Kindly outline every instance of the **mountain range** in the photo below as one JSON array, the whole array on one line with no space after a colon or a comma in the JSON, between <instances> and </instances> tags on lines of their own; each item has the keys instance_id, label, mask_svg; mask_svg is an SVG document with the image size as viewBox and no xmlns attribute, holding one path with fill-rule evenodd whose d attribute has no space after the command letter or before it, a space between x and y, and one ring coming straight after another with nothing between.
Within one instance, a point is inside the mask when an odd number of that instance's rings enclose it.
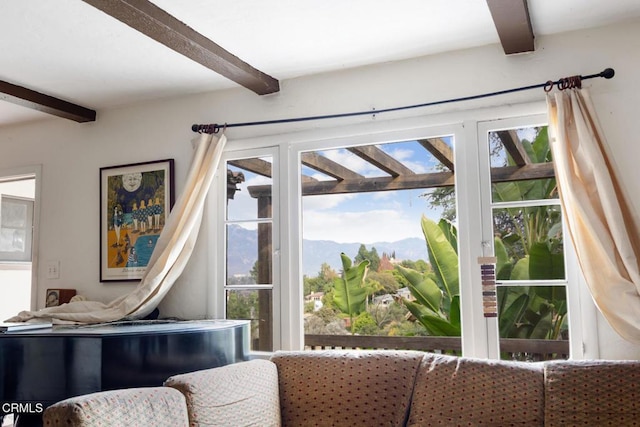
<instances>
[{"instance_id":1,"label":"mountain range","mask_svg":"<svg viewBox=\"0 0 640 427\"><path fill-rule=\"evenodd\" d=\"M343 252L353 260L358 253L361 243L340 243L332 241L318 240L303 240L303 274L312 277L317 276L323 263L329 264L335 271L339 272L343 269L340 254ZM393 242L378 242L370 244L364 244L367 250L374 248L381 258L384 252L389 255L395 253L396 260L417 260L419 259L428 260L427 248L424 239L416 238L407 238Z\"/></svg>"},{"instance_id":2,"label":"mountain range","mask_svg":"<svg viewBox=\"0 0 640 427\"><path fill-rule=\"evenodd\" d=\"M361 243L342 243L325 240L311 240L303 239L303 274L312 277L317 275L323 263L327 263L337 272L342 270L340 255L344 251L352 260L358 253ZM229 275L245 275L252 269L256 258L257 248L257 231L246 229L237 225L230 225L228 229L228 263L227 267ZM428 260L426 244L423 238L407 238L393 242L378 242L365 245L368 251L374 247L381 258L384 253L390 254L395 253L396 260Z\"/></svg>"}]
</instances>

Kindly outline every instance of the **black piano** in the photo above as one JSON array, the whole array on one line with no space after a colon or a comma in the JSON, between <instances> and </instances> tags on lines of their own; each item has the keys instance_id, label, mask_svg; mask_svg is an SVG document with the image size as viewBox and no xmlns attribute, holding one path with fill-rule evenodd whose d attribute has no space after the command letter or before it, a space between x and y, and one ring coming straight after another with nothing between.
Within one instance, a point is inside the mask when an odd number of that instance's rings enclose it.
<instances>
[{"instance_id":1,"label":"black piano","mask_svg":"<svg viewBox=\"0 0 640 427\"><path fill-rule=\"evenodd\" d=\"M159 386L171 375L216 367L247 360L250 347L250 321L234 320L213 320L191 321L143 320L118 322L97 325L65 326L0 334L0 419L8 413L18 414L19 425L41 425L41 410L64 398L99 391L130 387Z\"/></svg>"}]
</instances>

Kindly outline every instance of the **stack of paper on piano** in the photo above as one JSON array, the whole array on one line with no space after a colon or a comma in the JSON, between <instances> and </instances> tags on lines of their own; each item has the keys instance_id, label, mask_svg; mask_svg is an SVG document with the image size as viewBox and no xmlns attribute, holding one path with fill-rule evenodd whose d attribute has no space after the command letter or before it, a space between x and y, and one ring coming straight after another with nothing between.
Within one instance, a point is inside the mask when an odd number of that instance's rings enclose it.
<instances>
[{"instance_id":1,"label":"stack of paper on piano","mask_svg":"<svg viewBox=\"0 0 640 427\"><path fill-rule=\"evenodd\" d=\"M52 321L47 321L37 320L39 321L19 322L0 322L0 333L19 331L30 330L34 329L51 328L52 326Z\"/></svg>"}]
</instances>

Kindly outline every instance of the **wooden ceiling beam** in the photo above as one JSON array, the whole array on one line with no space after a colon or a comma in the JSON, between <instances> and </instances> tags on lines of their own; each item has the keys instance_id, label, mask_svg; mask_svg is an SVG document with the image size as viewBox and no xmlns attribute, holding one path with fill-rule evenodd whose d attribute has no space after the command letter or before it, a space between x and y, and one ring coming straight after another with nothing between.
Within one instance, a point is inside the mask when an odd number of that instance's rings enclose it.
<instances>
[{"instance_id":1,"label":"wooden ceiling beam","mask_svg":"<svg viewBox=\"0 0 640 427\"><path fill-rule=\"evenodd\" d=\"M486 0L504 51L507 55L534 51L534 36L527 4L527 0Z\"/></svg>"},{"instance_id":2,"label":"wooden ceiling beam","mask_svg":"<svg viewBox=\"0 0 640 427\"><path fill-rule=\"evenodd\" d=\"M367 146L349 147L348 150L366 161L392 176L397 177L403 175L411 175L415 173L403 164L374 145L369 145Z\"/></svg>"},{"instance_id":3,"label":"wooden ceiling beam","mask_svg":"<svg viewBox=\"0 0 640 427\"><path fill-rule=\"evenodd\" d=\"M148 0L82 0L89 4L135 29L160 43L227 78L260 95L274 93L279 91L279 81L248 64L203 35L197 32Z\"/></svg>"},{"instance_id":4,"label":"wooden ceiling beam","mask_svg":"<svg viewBox=\"0 0 640 427\"><path fill-rule=\"evenodd\" d=\"M454 170L454 159L453 150L440 138L431 138L433 139L418 140L419 143L426 149L439 161L446 167L453 172Z\"/></svg>"},{"instance_id":5,"label":"wooden ceiling beam","mask_svg":"<svg viewBox=\"0 0 640 427\"><path fill-rule=\"evenodd\" d=\"M39 92L4 81L0 81L0 100L8 102L49 114L82 123L85 122L91 122L96 120L96 111Z\"/></svg>"}]
</instances>

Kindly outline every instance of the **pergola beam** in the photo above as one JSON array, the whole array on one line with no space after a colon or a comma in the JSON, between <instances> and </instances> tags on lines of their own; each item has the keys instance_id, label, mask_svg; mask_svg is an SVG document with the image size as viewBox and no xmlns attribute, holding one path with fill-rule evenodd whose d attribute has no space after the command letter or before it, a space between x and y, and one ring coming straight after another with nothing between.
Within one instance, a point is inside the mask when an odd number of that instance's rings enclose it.
<instances>
[{"instance_id":1,"label":"pergola beam","mask_svg":"<svg viewBox=\"0 0 640 427\"><path fill-rule=\"evenodd\" d=\"M418 140L419 143L427 150L439 161L452 172L454 171L454 161L453 150L440 138L435 138L431 139Z\"/></svg>"},{"instance_id":2,"label":"pergola beam","mask_svg":"<svg viewBox=\"0 0 640 427\"><path fill-rule=\"evenodd\" d=\"M82 123L96 121L96 111L33 90L4 81L0 81L0 100L8 102L49 114Z\"/></svg>"},{"instance_id":3,"label":"pergola beam","mask_svg":"<svg viewBox=\"0 0 640 427\"><path fill-rule=\"evenodd\" d=\"M512 158L514 162L517 166L522 166L527 165L532 163L519 138L515 130L504 130L502 131L497 131L496 133L502 142L503 145Z\"/></svg>"},{"instance_id":4,"label":"pergola beam","mask_svg":"<svg viewBox=\"0 0 640 427\"><path fill-rule=\"evenodd\" d=\"M392 176L397 177L403 175L411 175L415 173L403 164L392 157L379 148L374 145L370 145L366 146L361 146L346 148L351 152L358 156L364 160L382 170Z\"/></svg>"},{"instance_id":5,"label":"pergola beam","mask_svg":"<svg viewBox=\"0 0 640 427\"><path fill-rule=\"evenodd\" d=\"M260 95L274 93L279 91L279 81L251 66L206 37L194 30L148 0L82 0L86 3L91 5L160 43L227 78Z\"/></svg>"},{"instance_id":6,"label":"pergola beam","mask_svg":"<svg viewBox=\"0 0 640 427\"><path fill-rule=\"evenodd\" d=\"M507 55L534 51L534 36L526 0L487 0L487 4L489 8L499 37L504 51Z\"/></svg>"},{"instance_id":7,"label":"pergola beam","mask_svg":"<svg viewBox=\"0 0 640 427\"><path fill-rule=\"evenodd\" d=\"M423 189L435 187L454 186L454 174L450 172L436 172L438 173L418 174L408 175L400 177L382 177L368 178L356 180L330 181L319 181L312 183L307 183L302 185L302 196L319 195L372 192L414 189Z\"/></svg>"},{"instance_id":8,"label":"pergola beam","mask_svg":"<svg viewBox=\"0 0 640 427\"><path fill-rule=\"evenodd\" d=\"M301 163L311 168L336 179L340 181L348 179L353 180L361 180L365 177L327 158L322 156L315 152L307 152L301 154Z\"/></svg>"},{"instance_id":9,"label":"pergola beam","mask_svg":"<svg viewBox=\"0 0 640 427\"><path fill-rule=\"evenodd\" d=\"M268 162L258 158L251 158L249 159L242 159L232 160L228 161L229 164L241 169L249 171L265 177L272 178L272 164Z\"/></svg>"},{"instance_id":10,"label":"pergola beam","mask_svg":"<svg viewBox=\"0 0 640 427\"><path fill-rule=\"evenodd\" d=\"M554 164L550 161L545 163L534 163L523 166L510 166L494 168L491 168L491 175L492 183L518 181L538 179L544 179L555 178Z\"/></svg>"}]
</instances>

